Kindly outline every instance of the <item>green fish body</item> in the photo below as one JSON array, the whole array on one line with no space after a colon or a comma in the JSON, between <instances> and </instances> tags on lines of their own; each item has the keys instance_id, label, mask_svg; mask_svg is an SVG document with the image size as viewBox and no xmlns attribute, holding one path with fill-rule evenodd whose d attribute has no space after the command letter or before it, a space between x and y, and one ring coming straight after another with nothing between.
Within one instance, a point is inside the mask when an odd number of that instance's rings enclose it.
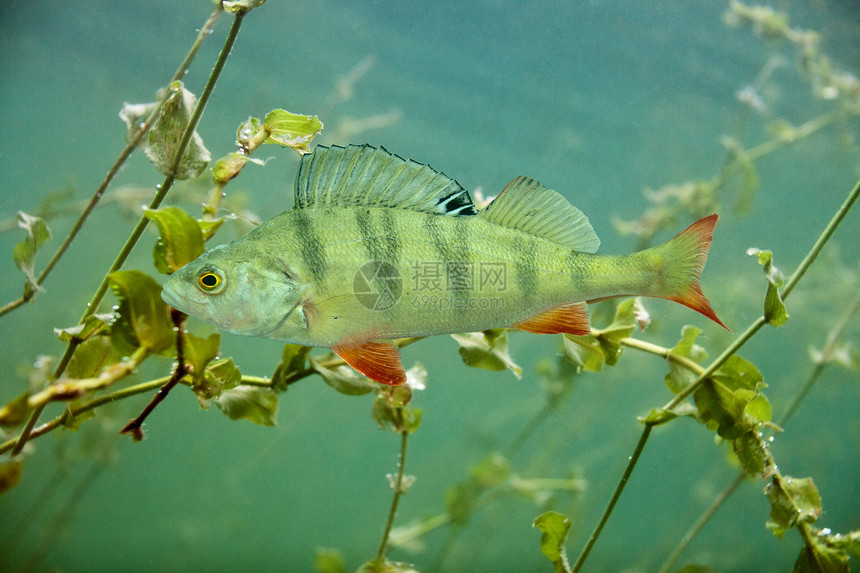
<instances>
[{"instance_id":1,"label":"green fish body","mask_svg":"<svg viewBox=\"0 0 860 573\"><path fill-rule=\"evenodd\" d=\"M234 242L213 248L169 277L163 288L162 299L175 308L227 331L331 349L357 370L380 383L399 384L406 379L393 339L512 327L531 332L589 334L586 302L628 295L661 297L679 302L722 324L698 287L718 215L703 218L663 245L625 256L594 255L600 243L586 217L559 194L526 177L517 177L487 208L478 211L466 190L454 181L428 167L369 146L321 147L303 157L297 178L295 208L274 217Z\"/></svg>"}]
</instances>

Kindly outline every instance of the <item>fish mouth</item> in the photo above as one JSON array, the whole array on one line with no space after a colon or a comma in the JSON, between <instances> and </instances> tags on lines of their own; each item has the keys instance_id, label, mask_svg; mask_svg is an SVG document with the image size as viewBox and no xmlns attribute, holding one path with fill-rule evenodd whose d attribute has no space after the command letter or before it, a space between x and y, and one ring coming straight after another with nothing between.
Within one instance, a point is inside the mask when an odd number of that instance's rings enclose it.
<instances>
[{"instance_id":1,"label":"fish mouth","mask_svg":"<svg viewBox=\"0 0 860 573\"><path fill-rule=\"evenodd\" d=\"M164 302L175 309L182 311L181 305L182 300L173 293L166 289L162 289L161 293L161 297Z\"/></svg>"}]
</instances>

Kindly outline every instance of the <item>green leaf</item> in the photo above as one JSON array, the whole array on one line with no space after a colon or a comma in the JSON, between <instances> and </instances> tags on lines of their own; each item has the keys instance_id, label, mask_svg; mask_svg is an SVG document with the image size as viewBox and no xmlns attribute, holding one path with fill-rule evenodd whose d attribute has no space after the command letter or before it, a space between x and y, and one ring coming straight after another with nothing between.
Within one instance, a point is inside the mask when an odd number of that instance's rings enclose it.
<instances>
[{"instance_id":1,"label":"green leaf","mask_svg":"<svg viewBox=\"0 0 860 573\"><path fill-rule=\"evenodd\" d=\"M183 134L196 103L196 97L178 80L168 86L169 95L160 110L158 117L147 135L148 139L145 154L161 173L167 176L172 174L175 160ZM181 180L199 176L205 169L211 157L198 133L195 131L176 169L175 178Z\"/></svg>"},{"instance_id":2,"label":"green leaf","mask_svg":"<svg viewBox=\"0 0 860 573\"><path fill-rule=\"evenodd\" d=\"M606 365L612 366L616 364L623 351L620 340L631 336L637 324L641 325L640 318L643 314L647 315L638 298L627 298L618 304L612 323L605 328L594 332L601 346L605 360Z\"/></svg>"},{"instance_id":3,"label":"green leaf","mask_svg":"<svg viewBox=\"0 0 860 573\"><path fill-rule=\"evenodd\" d=\"M767 467L767 453L765 448L765 444L760 436L756 431L751 430L744 433L732 442L733 450L746 474L753 476L764 474Z\"/></svg>"},{"instance_id":4,"label":"green leaf","mask_svg":"<svg viewBox=\"0 0 860 573\"><path fill-rule=\"evenodd\" d=\"M481 489L487 489L502 484L510 476L510 465L507 459L503 456L497 453L491 453L475 465L469 468L470 479L476 488Z\"/></svg>"},{"instance_id":5,"label":"green leaf","mask_svg":"<svg viewBox=\"0 0 860 573\"><path fill-rule=\"evenodd\" d=\"M806 545L802 548L799 556L792 570L792 573L847 573L850 571L849 562L849 556L845 550L831 547L821 541L813 536L811 545Z\"/></svg>"},{"instance_id":6,"label":"green leaf","mask_svg":"<svg viewBox=\"0 0 860 573\"><path fill-rule=\"evenodd\" d=\"M241 375L230 358L211 363L217 358L220 347L220 336L217 332L212 334L207 338L202 338L187 332L184 337L184 358L186 365L190 372L192 388L204 408L208 408L208 400L218 396L226 389L235 387L241 379Z\"/></svg>"},{"instance_id":7,"label":"green leaf","mask_svg":"<svg viewBox=\"0 0 860 573\"><path fill-rule=\"evenodd\" d=\"M87 317L83 323L75 326L62 329L54 328L54 334L60 341L67 342L75 341L77 343L81 343L87 340L94 335L99 334L107 330L114 317L112 314L105 313L103 314L95 314Z\"/></svg>"},{"instance_id":8,"label":"green leaf","mask_svg":"<svg viewBox=\"0 0 860 573\"><path fill-rule=\"evenodd\" d=\"M192 217L181 208L174 206L169 206L157 210L145 209L145 216L156 223L160 236L155 245L153 255L156 269L165 274L170 274L197 258L204 252L204 239L202 230L197 220Z\"/></svg>"},{"instance_id":9,"label":"green leaf","mask_svg":"<svg viewBox=\"0 0 860 573\"><path fill-rule=\"evenodd\" d=\"M699 413L697 409L689 402L683 401L672 410L666 410L662 408L653 408L647 416L642 416L636 417L640 422L654 426L661 425L670 421L679 416L686 416L698 419Z\"/></svg>"},{"instance_id":10,"label":"green leaf","mask_svg":"<svg viewBox=\"0 0 860 573\"><path fill-rule=\"evenodd\" d=\"M671 355L687 358L699 364L708 357L706 351L695 343L696 338L701 334L702 330L694 326L683 326L681 339L670 351ZM676 361L668 359L669 371L665 378L665 383L669 390L676 394L684 390L697 378L696 374Z\"/></svg>"},{"instance_id":11,"label":"green leaf","mask_svg":"<svg viewBox=\"0 0 860 573\"><path fill-rule=\"evenodd\" d=\"M111 272L109 277L111 288L119 300L118 317L111 330L111 337L120 352L131 352L140 346L154 353L161 353L171 348L175 341L174 325L170 317L169 307L160 299L161 287L151 277L137 270Z\"/></svg>"},{"instance_id":12,"label":"green leaf","mask_svg":"<svg viewBox=\"0 0 860 573\"><path fill-rule=\"evenodd\" d=\"M475 494L475 489L468 484L458 483L447 490L445 494L445 504L450 522L453 527L462 527L467 523L472 513Z\"/></svg>"},{"instance_id":13,"label":"green leaf","mask_svg":"<svg viewBox=\"0 0 860 573\"><path fill-rule=\"evenodd\" d=\"M16 217L18 226L27 231L27 237L13 248L13 257L16 267L25 274L27 281L27 289L32 292L42 290L37 282L34 265L37 252L45 242L51 238L51 232L48 226L42 218L19 211Z\"/></svg>"},{"instance_id":14,"label":"green leaf","mask_svg":"<svg viewBox=\"0 0 860 573\"><path fill-rule=\"evenodd\" d=\"M811 478L793 478L789 476L775 476L765 489L765 493L771 504L770 516L771 520L765 525L780 539L788 529L795 527L799 522L813 523L821 516L821 499L817 489Z\"/></svg>"},{"instance_id":15,"label":"green leaf","mask_svg":"<svg viewBox=\"0 0 860 573\"><path fill-rule=\"evenodd\" d=\"M856 559L860 559L860 530L855 530L843 536L838 536L840 541L852 556Z\"/></svg>"},{"instance_id":16,"label":"green leaf","mask_svg":"<svg viewBox=\"0 0 860 573\"><path fill-rule=\"evenodd\" d=\"M94 336L80 344L72 357L66 370L66 375L73 379L81 379L95 377L107 367L120 361L122 357L120 353L109 336Z\"/></svg>"},{"instance_id":17,"label":"green leaf","mask_svg":"<svg viewBox=\"0 0 860 573\"><path fill-rule=\"evenodd\" d=\"M222 225L224 221L223 217L211 220L197 220L197 222L200 227L203 237L204 242L209 240Z\"/></svg>"},{"instance_id":18,"label":"green leaf","mask_svg":"<svg viewBox=\"0 0 860 573\"><path fill-rule=\"evenodd\" d=\"M762 267L768 282L768 286L765 299L764 310L764 316L767 322L775 327L779 327L785 324L789 317L780 294L780 290L784 283L784 277L780 270L772 264L773 255L771 251L750 248L747 252L748 256L756 255L759 263Z\"/></svg>"},{"instance_id":19,"label":"green leaf","mask_svg":"<svg viewBox=\"0 0 860 573\"><path fill-rule=\"evenodd\" d=\"M765 386L762 375L753 364L734 354L709 379L705 380L693 394L693 398L700 413L700 420L712 429L716 430L721 437L728 439L736 439L747 431L755 429L762 422L768 421L770 417L770 405L760 391Z\"/></svg>"},{"instance_id":20,"label":"green leaf","mask_svg":"<svg viewBox=\"0 0 860 573\"><path fill-rule=\"evenodd\" d=\"M183 349L186 366L190 367L192 378L196 380L202 377L207 365L211 361L217 357L220 347L220 334L216 333L212 333L209 337L203 338L187 332L184 337L184 344Z\"/></svg>"},{"instance_id":21,"label":"green leaf","mask_svg":"<svg viewBox=\"0 0 860 573\"><path fill-rule=\"evenodd\" d=\"M323 379L327 384L339 392L343 394L354 396L364 395L377 389L378 384L364 376L345 364L340 364L336 366L329 366L325 363L333 358L333 354L322 358L310 357L310 362L311 366Z\"/></svg>"},{"instance_id":22,"label":"green leaf","mask_svg":"<svg viewBox=\"0 0 860 573\"><path fill-rule=\"evenodd\" d=\"M308 143L323 129L323 125L317 116L311 116L291 113L281 109L277 109L268 113L263 120L263 128L270 134L264 143L273 143L294 149L301 154L309 153Z\"/></svg>"},{"instance_id":23,"label":"green leaf","mask_svg":"<svg viewBox=\"0 0 860 573\"><path fill-rule=\"evenodd\" d=\"M522 368L514 363L508 352L508 329L494 329L481 332L454 334L450 335L460 344L459 352L464 363L469 366L494 371L509 370L519 379L522 375Z\"/></svg>"},{"instance_id":24,"label":"green leaf","mask_svg":"<svg viewBox=\"0 0 860 573\"><path fill-rule=\"evenodd\" d=\"M563 514L553 511L549 511L538 516L533 523L533 527L540 529L543 533L540 542L541 551L553 564L554 573L570 573L570 568L568 562L564 545L571 526L570 520Z\"/></svg>"},{"instance_id":25,"label":"green leaf","mask_svg":"<svg viewBox=\"0 0 860 573\"><path fill-rule=\"evenodd\" d=\"M343 557L340 551L336 549L318 547L315 552L314 567L318 573L346 573L347 571L343 561Z\"/></svg>"},{"instance_id":26,"label":"green leaf","mask_svg":"<svg viewBox=\"0 0 860 573\"><path fill-rule=\"evenodd\" d=\"M583 371L596 373L601 371L605 361L605 356L601 345L597 337L593 335L577 336L566 334L563 337L564 350L569 359L580 367Z\"/></svg>"},{"instance_id":27,"label":"green leaf","mask_svg":"<svg viewBox=\"0 0 860 573\"><path fill-rule=\"evenodd\" d=\"M12 460L0 463L0 494L4 493L17 485L20 481L22 464L20 460Z\"/></svg>"},{"instance_id":28,"label":"green leaf","mask_svg":"<svg viewBox=\"0 0 860 573\"><path fill-rule=\"evenodd\" d=\"M158 102L153 102L142 104L132 104L125 102L118 115L126 125L127 129L126 135L126 139L129 143L133 141L137 135L146 119L158 106Z\"/></svg>"},{"instance_id":29,"label":"green leaf","mask_svg":"<svg viewBox=\"0 0 860 573\"><path fill-rule=\"evenodd\" d=\"M87 420L95 417L96 411L93 409L74 414L69 406L63 412L61 418L61 422L64 428L71 431L77 431L82 423Z\"/></svg>"},{"instance_id":30,"label":"green leaf","mask_svg":"<svg viewBox=\"0 0 860 573\"><path fill-rule=\"evenodd\" d=\"M564 334L564 341L565 351L569 358L583 370L590 372L599 372L604 365L612 366L616 364L623 352L623 347L620 341L631 336L637 326L642 330L650 321L650 317L638 298L627 298L617 305L613 320L606 328L600 329L593 328L591 334L582 336Z\"/></svg>"},{"instance_id":31,"label":"green leaf","mask_svg":"<svg viewBox=\"0 0 860 573\"><path fill-rule=\"evenodd\" d=\"M216 403L225 414L232 419L245 419L264 426L276 426L278 399L277 393L268 388L246 385L240 385L232 389L223 391L216 399Z\"/></svg>"},{"instance_id":32,"label":"green leaf","mask_svg":"<svg viewBox=\"0 0 860 573\"><path fill-rule=\"evenodd\" d=\"M208 408L208 400L212 398L216 398L220 396L225 392L238 386L241 381L241 373L230 358L225 358L210 362L203 373L203 377L196 379L193 383L193 389L200 403L202 408Z\"/></svg>"},{"instance_id":33,"label":"green leaf","mask_svg":"<svg viewBox=\"0 0 860 573\"><path fill-rule=\"evenodd\" d=\"M16 427L24 423L29 416L30 409L28 403L29 394L26 392L20 394L15 398L0 408L0 427Z\"/></svg>"},{"instance_id":34,"label":"green leaf","mask_svg":"<svg viewBox=\"0 0 860 573\"><path fill-rule=\"evenodd\" d=\"M237 176L241 171L249 160L248 156L239 153L233 152L216 161L212 168L213 180L218 184L225 184Z\"/></svg>"},{"instance_id":35,"label":"green leaf","mask_svg":"<svg viewBox=\"0 0 860 573\"><path fill-rule=\"evenodd\" d=\"M245 13L264 4L267 0L224 0L222 3L224 10L231 13L237 13L241 12Z\"/></svg>"},{"instance_id":36,"label":"green leaf","mask_svg":"<svg viewBox=\"0 0 860 573\"><path fill-rule=\"evenodd\" d=\"M410 378L420 377L422 372L426 379L426 371L418 362L414 367L407 372L407 383L399 386L387 386L377 385L376 396L372 409L372 416L381 429L387 429L398 433L403 432L413 433L420 426L422 411L409 406L413 395L413 391L419 389L415 387L415 382L410 383ZM421 382L416 383L420 386Z\"/></svg>"},{"instance_id":37,"label":"green leaf","mask_svg":"<svg viewBox=\"0 0 860 573\"><path fill-rule=\"evenodd\" d=\"M311 347L286 343L282 351L282 360L278 365L272 377L272 388L277 392L283 392L287 390L288 384L294 380L296 375L306 370L307 366L307 357Z\"/></svg>"}]
</instances>

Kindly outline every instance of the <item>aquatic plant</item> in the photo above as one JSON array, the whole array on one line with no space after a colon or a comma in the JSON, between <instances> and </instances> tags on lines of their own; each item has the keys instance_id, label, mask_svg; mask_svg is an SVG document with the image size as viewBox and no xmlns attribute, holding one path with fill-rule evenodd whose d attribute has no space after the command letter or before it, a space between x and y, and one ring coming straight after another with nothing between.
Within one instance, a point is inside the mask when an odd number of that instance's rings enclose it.
<instances>
[{"instance_id":1,"label":"aquatic plant","mask_svg":"<svg viewBox=\"0 0 860 573\"><path fill-rule=\"evenodd\" d=\"M813 353L813 370L785 412L774 421L762 371L738 352L764 328L791 325L788 301L860 196L860 183L855 185L795 271L786 280L768 250L750 249L765 274L753 296L763 298L761 313L709 363L697 327L686 326L674 347L660 346L636 333L647 328L652 318L640 300L630 299L601 308L606 326L593 328L589 336L561 336L561 351L540 363L536 372L523 371L510 349L506 329L454 336L466 366L539 378L544 402L502 452L491 452L468 469L468 476L444 493L445 511L396 528L397 511L415 478L406 472L411 437L421 430L422 412L412 401L428 385L428 373L419 363L408 371L406 385L382 388L355 373L333 354L315 354L307 347L286 344L272 376L242 373L231 358L221 356L220 334L201 335L185 323L187 318L163 305L152 270L124 270L127 258L151 222L159 233L152 252L155 271L168 274L199 255L225 222L222 206L225 191L248 163L264 163L253 156L262 146L274 144L304 152L323 127L317 116L275 110L237 126L237 150L212 163L211 174L205 170L211 158L196 129L246 16L255 18L262 0L219 3L182 65L153 103L126 106L121 114L127 125L129 142L50 261L37 273L37 254L51 244L47 218L19 212L17 223L27 234L12 256L24 276L23 296L0 309L3 316L38 298L41 287L104 197L118 169L139 146L165 178L117 254L76 325L54 330L67 349L56 361L45 359L31 375L34 384L0 409L0 421L10 436L0 447L9 456L0 467L0 484L5 491L18 483L32 441L59 428L77 429L104 405L151 393L152 400L120 430L137 441L143 437L143 422L179 385L189 388L206 409L213 403L229 417L273 426L282 394L298 382L319 377L340 394L371 397L370 411L377 426L398 435L398 467L388 478L393 493L378 548L369 548L361 571L412 571L426 568L388 559L391 547L416 548L431 531L447 527L448 536L431 566L443 567L463 527L498 500L521 495L545 510L559 492L579 496L589 482L579 471L560 477L530 477L511 461L547 419L555 414L585 376L601 376L611 368L625 368L631 352L662 358L669 368L664 381L672 397L639 418L643 430L612 495L572 566L566 554L567 535L577 518L552 509L534 517L534 550L545 554L555 571L580 571L598 541L643 454L655 428L686 418L699 422L717 441L728 445L740 472L666 558L661 570L669 571L707 520L745 479L763 479L770 511L767 525L778 538L795 529L803 542L795 568L800 571L845 571L850 555L860 555L860 531L834 532L819 526L824 508L812 478L792 478L775 458L770 444L829 364L857 368L856 357L844 346L843 335L856 314L860 299L854 296L828 330L822 349ZM646 196L653 206L634 222L618 222L619 231L634 234L643 246L680 220L718 210L735 185L735 206L741 214L750 208L758 182L756 162L834 123L849 131L860 112L860 85L849 74L838 71L820 51L815 33L790 29L785 13L732 1L725 19L729 25L751 25L762 38L796 45L801 70L814 93L832 103L832 108L796 127L779 121L770 140L745 150L742 135L725 139L726 159L716 176L665 187ZM181 81L199 47L225 8L234 21L210 76L198 98ZM178 179L211 177L199 217L178 205L163 206ZM738 94L741 105L738 134L742 134L747 118L763 101L754 86ZM324 573L347 570L338 550L318 549L315 566ZM365 60L336 89L331 102L350 95L350 86L372 62ZM145 382L126 383L135 372L152 367L160 373ZM67 404L62 414L45 421L43 409L53 403ZM117 306L102 314L109 290L116 296ZM857 291L857 270L847 272L850 288ZM379 126L392 118L384 117L368 123ZM418 340L397 340L401 348ZM706 343L719 350L716 339Z\"/></svg>"}]
</instances>

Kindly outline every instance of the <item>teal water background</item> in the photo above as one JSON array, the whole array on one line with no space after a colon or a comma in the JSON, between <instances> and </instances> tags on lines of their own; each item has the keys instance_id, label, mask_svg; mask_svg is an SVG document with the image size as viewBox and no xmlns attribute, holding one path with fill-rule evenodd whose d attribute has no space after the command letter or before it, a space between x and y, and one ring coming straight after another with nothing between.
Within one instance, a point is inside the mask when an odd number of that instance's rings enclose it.
<instances>
[{"instance_id":1,"label":"teal water background","mask_svg":"<svg viewBox=\"0 0 860 573\"><path fill-rule=\"evenodd\" d=\"M741 107L735 93L754 82L770 60L778 63L762 92L768 110L749 116L742 140L748 148L767 139L766 124L779 116L798 125L831 109L833 103L815 98L795 70L794 50L722 23L728 2L284 2L274 0L248 15L198 131L216 159L231 151L238 123L276 108L321 115L325 144L369 143L434 166L468 187L492 196L519 173L534 177L565 195L589 216L606 253L630 252L635 241L614 231L613 218L634 219L649 205L641 190L716 175L726 156L719 139L736 133ZM351 571L375 555L392 496L385 475L396 471L399 437L379 429L370 417L371 397L345 397L311 376L281 396L277 428L260 427L200 408L192 392L178 387L148 420L143 443L116 434L150 399L146 395L103 408L76 433L63 431L33 441L19 486L0 498L0 569L62 571L312 571L315 547L338 548ZM71 188L82 201L95 189L126 141L117 113L124 102L147 102L170 77L212 8L206 0L135 2L29 2L0 4L0 220L34 210L49 193ZM511 461L513 472L525 478L582 476L588 490L541 505L512 494L473 514L441 566L442 571L549 571L531 519L550 507L569 515L573 523L567 550L576 556L599 516L641 432L636 417L669 400L661 359L628 351L616 367L578 378L574 393ZM766 284L747 247L770 248L786 273L797 265L860 175L856 119L823 130L758 162L759 185L750 214L737 214L727 193L702 284L724 323L739 333L759 314ZM535 364L560 350L554 336L511 335L511 353L524 369L524 376L466 368L448 336L423 341L402 351L406 367L420 360L429 370L428 386L415 400L424 413L422 426L411 439L406 471L418 479L399 505L398 527L444 512L445 492L490 452L504 449L543 404ZM653 571L704 508L736 473L710 431L686 418L655 430L629 485L586 566L589 571ZM144 189L129 207L99 208L35 302L0 319L0 396L4 403L26 388L26 373L40 355L63 352L51 329L73 325L161 176L136 152L111 189ZM784 474L813 477L824 500L823 526L843 532L860 527L860 386L856 372L830 367L772 448ZM856 291L860 238L855 211L789 302L790 322L781 329L766 328L740 352L764 373L775 414L783 411L812 369L807 347L819 346ZM802 544L793 530L780 541L764 528L769 508L759 480L749 480L726 504L678 563L701 563L719 571L788 571ZM854 1L778 1L795 26L817 30L834 65L857 75L860 61L860 9ZM298 156L275 146L258 151L266 167L250 166L226 189L264 219L289 207ZM699 342L715 357L733 337L691 311L664 301L646 301L656 323L639 338L670 347L688 322L705 330ZM224 335L222 349L247 374L269 376L280 358L280 343ZM22 232L0 233L0 303L18 297L22 283L10 255ZM230 24L224 15L184 80L199 94ZM429 572L450 530L445 527L425 535L421 553L394 547L390 556ZM342 102L333 97L335 84L363 61L373 63ZM157 275L150 260L154 234L140 242L127 265ZM397 121L383 127L350 134L350 120L383 114ZM50 253L69 230L71 216L51 218ZM142 370L139 381L167 374L165 361ZM242 232L234 223L214 240L223 241ZM857 342L856 320L843 336Z\"/></svg>"}]
</instances>

